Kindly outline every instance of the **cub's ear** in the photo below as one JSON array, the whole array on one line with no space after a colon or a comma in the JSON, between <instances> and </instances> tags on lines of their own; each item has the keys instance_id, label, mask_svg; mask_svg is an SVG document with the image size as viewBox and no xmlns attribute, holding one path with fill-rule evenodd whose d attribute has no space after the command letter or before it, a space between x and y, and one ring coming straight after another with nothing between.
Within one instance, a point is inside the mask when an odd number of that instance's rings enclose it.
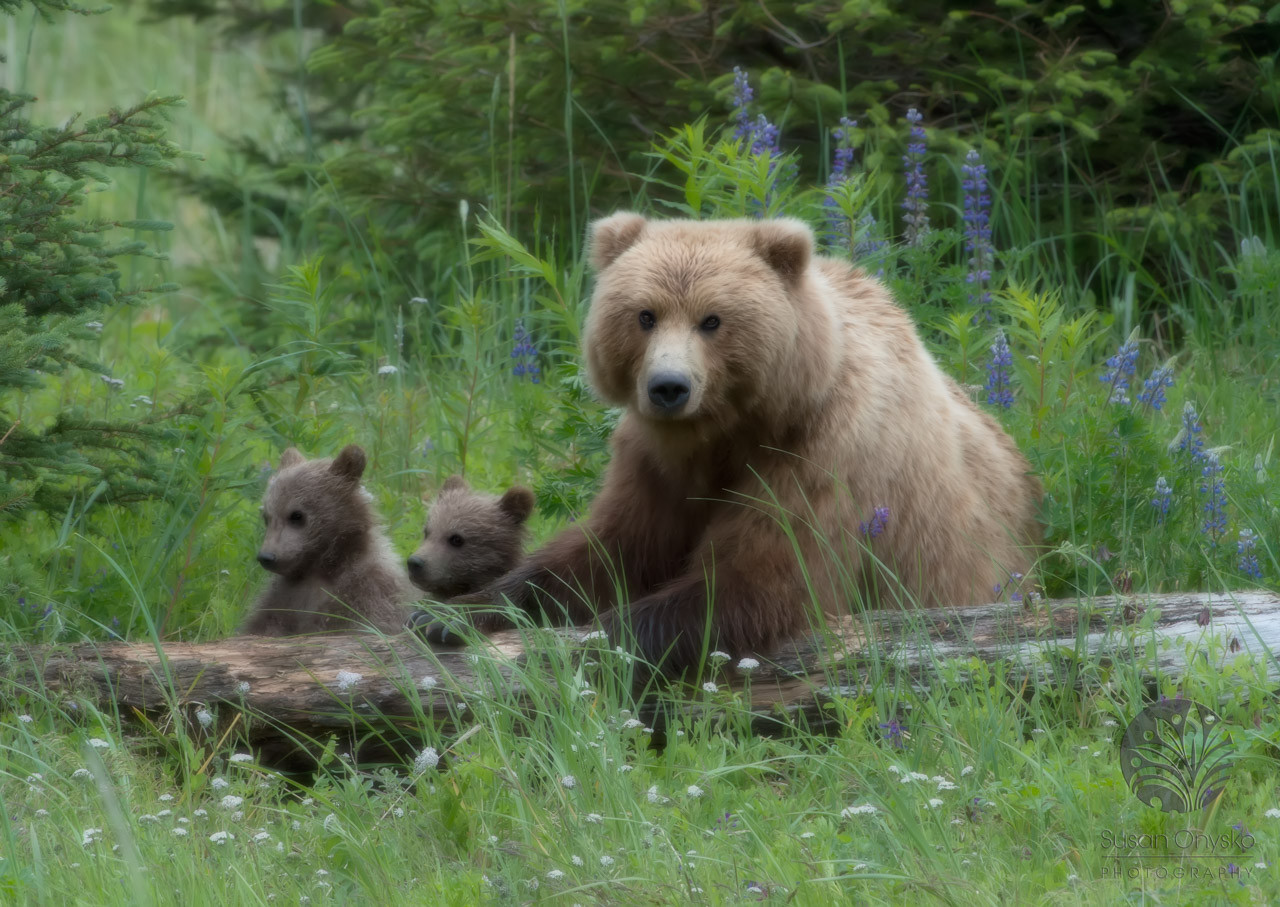
<instances>
[{"instance_id":1,"label":"cub's ear","mask_svg":"<svg viewBox=\"0 0 1280 907\"><path fill-rule=\"evenodd\" d=\"M286 469L295 466L300 465L305 462L305 459L298 449L291 447L282 452L280 463L280 469Z\"/></svg>"},{"instance_id":2,"label":"cub's ear","mask_svg":"<svg viewBox=\"0 0 1280 907\"><path fill-rule=\"evenodd\" d=\"M765 221L753 226L755 250L787 283L796 283L809 265L814 246L814 237L811 229L801 221L787 218Z\"/></svg>"},{"instance_id":3,"label":"cub's ear","mask_svg":"<svg viewBox=\"0 0 1280 907\"><path fill-rule=\"evenodd\" d=\"M589 228L589 259L592 266L596 271L602 270L612 263L638 240L646 223L644 216L630 212L620 212L594 222Z\"/></svg>"},{"instance_id":4,"label":"cub's ear","mask_svg":"<svg viewBox=\"0 0 1280 907\"><path fill-rule=\"evenodd\" d=\"M330 468L331 473L354 481L361 477L367 464L367 458L363 449L357 445L347 445L333 461Z\"/></svg>"},{"instance_id":5,"label":"cub's ear","mask_svg":"<svg viewBox=\"0 0 1280 907\"><path fill-rule=\"evenodd\" d=\"M499 500L499 508L513 519L517 525L523 524L531 514L535 506L535 495L530 489L520 486L515 486L506 491Z\"/></svg>"},{"instance_id":6,"label":"cub's ear","mask_svg":"<svg viewBox=\"0 0 1280 907\"><path fill-rule=\"evenodd\" d=\"M448 477L440 489L440 493L457 490L465 491L469 490L469 485L463 476L455 474Z\"/></svg>"}]
</instances>

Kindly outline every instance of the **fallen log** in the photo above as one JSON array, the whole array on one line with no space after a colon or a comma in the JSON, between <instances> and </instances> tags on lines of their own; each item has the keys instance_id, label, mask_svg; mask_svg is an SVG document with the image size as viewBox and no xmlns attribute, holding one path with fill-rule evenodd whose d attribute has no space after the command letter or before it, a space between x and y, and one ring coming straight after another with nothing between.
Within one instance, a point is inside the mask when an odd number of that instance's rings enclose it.
<instances>
[{"instance_id":1,"label":"fallen log","mask_svg":"<svg viewBox=\"0 0 1280 907\"><path fill-rule=\"evenodd\" d=\"M393 637L356 633L300 638L237 637L205 643L118 642L11 650L5 656L10 697L26 690L76 697L143 717L187 715L202 725L217 711L241 716L244 742L279 756L337 732L350 735L352 747L390 731L409 747L424 722L466 723L459 713L479 695L517 703L524 695L528 634L555 633L572 643L592 637L587 629L527 630L498 632L473 649L434 649L409 634ZM960 658L998 664L1022 680L1055 684L1080 682L1082 671L1119 660L1139 666L1146 676L1179 674L1192 656L1225 660L1239 653L1261 656L1271 677L1280 677L1280 594L1262 591L1228 594L1189 593L1043 602L1030 606L1007 603L957 609L870 612L850 618L837 628L788 643L747 673L727 665L717 682L740 692L745 702L762 715L780 710L820 722L823 701L891 676L924 687Z\"/></svg>"}]
</instances>

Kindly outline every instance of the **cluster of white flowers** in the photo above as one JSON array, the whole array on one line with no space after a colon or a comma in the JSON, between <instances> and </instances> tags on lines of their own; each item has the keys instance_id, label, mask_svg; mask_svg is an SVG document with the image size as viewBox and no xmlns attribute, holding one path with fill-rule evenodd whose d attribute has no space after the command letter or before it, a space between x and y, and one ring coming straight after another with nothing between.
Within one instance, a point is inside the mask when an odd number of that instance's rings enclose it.
<instances>
[{"instance_id":1,"label":"cluster of white flowers","mask_svg":"<svg viewBox=\"0 0 1280 907\"><path fill-rule=\"evenodd\" d=\"M217 791L224 790L230 787L230 782L221 777L216 777L209 783L213 790Z\"/></svg>"},{"instance_id":2,"label":"cluster of white flowers","mask_svg":"<svg viewBox=\"0 0 1280 907\"><path fill-rule=\"evenodd\" d=\"M601 867L608 868L614 865L615 861L614 857L607 855L602 855L599 860Z\"/></svg>"},{"instance_id":3,"label":"cluster of white flowers","mask_svg":"<svg viewBox=\"0 0 1280 907\"><path fill-rule=\"evenodd\" d=\"M746 672L748 673L760 667L760 663L757 659L749 657L744 657L738 662L737 667L739 671Z\"/></svg>"},{"instance_id":4,"label":"cluster of white flowers","mask_svg":"<svg viewBox=\"0 0 1280 907\"><path fill-rule=\"evenodd\" d=\"M249 763L253 761L253 755L246 753L235 753L228 759L232 763Z\"/></svg>"},{"instance_id":5,"label":"cluster of white flowers","mask_svg":"<svg viewBox=\"0 0 1280 907\"><path fill-rule=\"evenodd\" d=\"M841 818L849 818L860 815L875 815L878 811L877 807L871 804L864 804L860 805L847 807L841 811Z\"/></svg>"},{"instance_id":6,"label":"cluster of white flowers","mask_svg":"<svg viewBox=\"0 0 1280 907\"><path fill-rule=\"evenodd\" d=\"M714 693L718 692L718 685L712 681L703 682L702 689L708 693Z\"/></svg>"},{"instance_id":7,"label":"cluster of white flowers","mask_svg":"<svg viewBox=\"0 0 1280 907\"><path fill-rule=\"evenodd\" d=\"M90 746L97 749L105 749L110 748L111 744L107 741L100 738L94 737L88 741Z\"/></svg>"},{"instance_id":8,"label":"cluster of white flowers","mask_svg":"<svg viewBox=\"0 0 1280 907\"><path fill-rule=\"evenodd\" d=\"M196 718L201 727L208 728L212 725L214 719L211 713L205 708L201 707L194 713Z\"/></svg>"},{"instance_id":9,"label":"cluster of white flowers","mask_svg":"<svg viewBox=\"0 0 1280 907\"><path fill-rule=\"evenodd\" d=\"M1280 808L1273 808L1266 811L1265 818L1280 819Z\"/></svg>"},{"instance_id":10,"label":"cluster of white flowers","mask_svg":"<svg viewBox=\"0 0 1280 907\"><path fill-rule=\"evenodd\" d=\"M572 775L566 775L561 778L561 783L564 788L569 789L575 788L577 784L576 778Z\"/></svg>"},{"instance_id":11,"label":"cluster of white flowers","mask_svg":"<svg viewBox=\"0 0 1280 907\"><path fill-rule=\"evenodd\" d=\"M702 788L695 784L688 787L686 792L689 797L696 798L703 796L704 792Z\"/></svg>"},{"instance_id":12,"label":"cluster of white flowers","mask_svg":"<svg viewBox=\"0 0 1280 907\"><path fill-rule=\"evenodd\" d=\"M336 675L337 687L340 692L347 692L363 679L363 675L357 672L343 670L339 670Z\"/></svg>"},{"instance_id":13,"label":"cluster of white flowers","mask_svg":"<svg viewBox=\"0 0 1280 907\"><path fill-rule=\"evenodd\" d=\"M428 746L421 751L416 757L414 763L414 768L416 773L420 774L438 766L440 759L438 752L432 747Z\"/></svg>"},{"instance_id":14,"label":"cluster of white flowers","mask_svg":"<svg viewBox=\"0 0 1280 907\"><path fill-rule=\"evenodd\" d=\"M227 831L220 831L212 833L209 837L209 840L213 843L219 845L225 844L229 841L234 840L234 834Z\"/></svg>"},{"instance_id":15,"label":"cluster of white flowers","mask_svg":"<svg viewBox=\"0 0 1280 907\"><path fill-rule=\"evenodd\" d=\"M104 830L100 828L87 828L82 833L82 845L86 847L100 840Z\"/></svg>"}]
</instances>

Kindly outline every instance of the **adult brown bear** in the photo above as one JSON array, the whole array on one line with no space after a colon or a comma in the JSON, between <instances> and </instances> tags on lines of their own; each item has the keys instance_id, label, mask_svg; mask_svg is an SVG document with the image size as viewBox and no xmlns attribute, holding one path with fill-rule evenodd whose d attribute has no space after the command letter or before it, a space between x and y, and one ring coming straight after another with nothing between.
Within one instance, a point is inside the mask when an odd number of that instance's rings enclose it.
<instances>
[{"instance_id":1,"label":"adult brown bear","mask_svg":"<svg viewBox=\"0 0 1280 907\"><path fill-rule=\"evenodd\" d=\"M590 261L599 273L583 340L590 378L604 399L625 408L604 483L585 522L569 529L465 604L499 604L504 599L527 611L580 624L596 619L611 638L672 673L686 669L711 647L739 655L764 652L827 613L846 612L857 598L868 604L960 605L990 600L994 587L1027 570L1040 488L1012 440L937 367L906 316L880 283L842 261L814 256L813 232L797 220L651 221L622 212L592 225ZM424 610L412 618L431 641L453 641L449 627ZM502 616L481 607L468 613L485 630L502 625Z\"/></svg>"}]
</instances>

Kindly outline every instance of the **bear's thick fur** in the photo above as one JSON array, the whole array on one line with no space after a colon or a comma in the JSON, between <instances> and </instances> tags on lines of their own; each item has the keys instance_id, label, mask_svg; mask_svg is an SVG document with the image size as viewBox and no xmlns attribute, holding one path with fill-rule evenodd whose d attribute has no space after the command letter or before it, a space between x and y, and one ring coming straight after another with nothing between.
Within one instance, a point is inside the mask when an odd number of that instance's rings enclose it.
<instances>
[{"instance_id":1,"label":"bear's thick fur","mask_svg":"<svg viewBox=\"0 0 1280 907\"><path fill-rule=\"evenodd\" d=\"M388 634L403 630L409 603L416 597L375 515L368 492L360 485L367 458L362 448L352 445L343 449L336 458L307 461L294 447L283 452L279 468L269 482L261 509L267 532L257 560L275 575L240 629L244 634L279 636L374 627Z\"/></svg>"},{"instance_id":2,"label":"bear's thick fur","mask_svg":"<svg viewBox=\"0 0 1280 907\"><path fill-rule=\"evenodd\" d=\"M532 490L518 486L510 488L500 496L472 491L463 477L455 475L447 479L431 506L421 545L407 560L409 577L415 586L440 600L477 591L515 567L521 557L527 533L527 521L534 508L535 500Z\"/></svg>"},{"instance_id":3,"label":"bear's thick fur","mask_svg":"<svg viewBox=\"0 0 1280 907\"><path fill-rule=\"evenodd\" d=\"M625 408L604 483L584 524L568 529L470 602L512 604L580 624L595 616L614 641L675 672L695 664L705 648L761 654L827 613L847 613L852 605L961 605L988 601L1012 573L1027 573L1040 488L1012 440L943 373L922 344L911 321L880 283L842 261L814 256L813 232L798 221L657 222L622 212L592 225L591 262L599 273L583 339L590 378L606 401ZM477 608L472 619L484 630L501 624L494 612ZM449 641L448 626L435 622L425 629L428 639Z\"/></svg>"}]
</instances>

